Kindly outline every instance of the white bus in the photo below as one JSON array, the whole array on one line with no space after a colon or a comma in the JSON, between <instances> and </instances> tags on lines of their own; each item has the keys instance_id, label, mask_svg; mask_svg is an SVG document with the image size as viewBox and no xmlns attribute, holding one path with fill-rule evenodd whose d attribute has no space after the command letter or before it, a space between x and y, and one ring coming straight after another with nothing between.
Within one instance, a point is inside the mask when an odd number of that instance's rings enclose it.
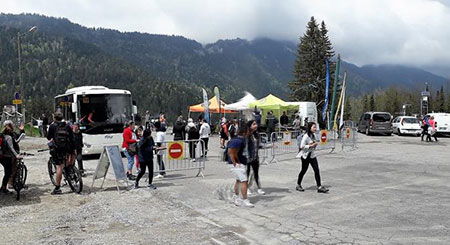
<instances>
[{"instance_id":1,"label":"white bus","mask_svg":"<svg viewBox=\"0 0 450 245\"><path fill-rule=\"evenodd\" d=\"M126 122L134 119L133 115L137 113L137 108L133 105L131 93L127 90L115 89L110 89L103 86L82 86L69 89L63 94L55 97L55 111L60 110L63 114L65 120L69 122L79 122L84 141L83 154L97 154L101 153L104 145L117 145L121 148L123 138L122 133Z\"/></svg>"}]
</instances>

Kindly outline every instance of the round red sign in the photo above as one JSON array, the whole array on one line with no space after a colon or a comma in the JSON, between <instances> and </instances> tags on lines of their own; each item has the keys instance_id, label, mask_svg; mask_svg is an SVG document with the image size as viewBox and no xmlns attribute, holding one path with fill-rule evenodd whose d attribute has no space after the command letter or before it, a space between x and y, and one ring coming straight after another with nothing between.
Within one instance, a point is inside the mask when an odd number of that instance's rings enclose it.
<instances>
[{"instance_id":1,"label":"round red sign","mask_svg":"<svg viewBox=\"0 0 450 245\"><path fill-rule=\"evenodd\" d=\"M350 130L348 127L346 130L346 138L349 139L350 137Z\"/></svg>"},{"instance_id":2,"label":"round red sign","mask_svg":"<svg viewBox=\"0 0 450 245\"><path fill-rule=\"evenodd\" d=\"M327 133L325 132L324 131L321 135L321 142L326 142L327 140Z\"/></svg>"},{"instance_id":3,"label":"round red sign","mask_svg":"<svg viewBox=\"0 0 450 245\"><path fill-rule=\"evenodd\" d=\"M183 153L183 148L181 144L179 143L174 143L172 144L171 144L168 150L168 152L171 158L176 159L181 157Z\"/></svg>"}]
</instances>

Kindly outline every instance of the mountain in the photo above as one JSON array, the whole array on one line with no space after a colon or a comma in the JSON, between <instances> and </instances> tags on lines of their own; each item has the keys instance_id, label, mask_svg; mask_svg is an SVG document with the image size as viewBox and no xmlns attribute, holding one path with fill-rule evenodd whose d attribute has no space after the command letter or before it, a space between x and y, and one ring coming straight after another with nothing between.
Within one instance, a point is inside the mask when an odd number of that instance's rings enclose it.
<instances>
[{"instance_id":1,"label":"mountain","mask_svg":"<svg viewBox=\"0 0 450 245\"><path fill-rule=\"evenodd\" d=\"M101 28L87 28L63 18L55 18L32 14L0 14L0 88L2 92L0 102L5 103L10 102L9 94L13 93L12 83L18 84L17 77L17 32L25 32L32 26L38 26L38 31L24 36L22 41L23 57L23 73L26 84L26 93L36 99L51 98L72 86L95 84L128 89L133 93L141 111L149 110L156 114L161 110L174 115L186 111L187 106L201 102L201 87L205 88L211 96L214 85L219 85L222 97L227 102L232 102L244 95L243 91L248 91L259 97L272 93L286 99L289 92L287 84L292 78L292 71L296 56L297 44L290 42L261 38L250 41L242 39L219 40L214 43L204 45L181 36L173 36L132 32L123 32ZM416 68L388 65L358 67L350 63L342 61L341 73L347 69L349 94L355 96L394 86L417 90L421 90L425 81L436 89L447 83L446 79Z\"/></svg>"}]
</instances>

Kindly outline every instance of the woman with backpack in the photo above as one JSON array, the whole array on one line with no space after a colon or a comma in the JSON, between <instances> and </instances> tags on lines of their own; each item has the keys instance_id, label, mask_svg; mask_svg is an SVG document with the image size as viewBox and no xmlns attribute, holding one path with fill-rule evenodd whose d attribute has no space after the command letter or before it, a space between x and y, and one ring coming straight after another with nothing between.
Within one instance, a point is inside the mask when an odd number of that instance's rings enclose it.
<instances>
[{"instance_id":1,"label":"woman with backpack","mask_svg":"<svg viewBox=\"0 0 450 245\"><path fill-rule=\"evenodd\" d=\"M4 171L4 176L2 180L2 184L0 189L1 193L8 194L12 193L7 189L7 185L8 181L12 174L13 163L16 159L20 159L22 158L16 150L15 151L14 144L13 131L14 129L13 122L9 120L6 120L3 125L3 131L1 136L0 136L2 156L0 159L0 163L3 165Z\"/></svg>"},{"instance_id":2,"label":"woman with backpack","mask_svg":"<svg viewBox=\"0 0 450 245\"><path fill-rule=\"evenodd\" d=\"M315 122L309 122L307 125L306 133L303 135L300 146L300 151L299 155L301 156L302 167L298 177L297 185L296 190L303 192L304 190L301 185L304 176L310 164L313 169L315 174L315 178L318 189L317 189L319 193L327 193L329 190L325 187L321 185L321 180L320 176L319 167L316 155L315 150L318 144L315 140L315 133L317 129Z\"/></svg>"},{"instance_id":3,"label":"woman with backpack","mask_svg":"<svg viewBox=\"0 0 450 245\"><path fill-rule=\"evenodd\" d=\"M247 139L247 156L248 160L247 171L247 178L250 179L250 173L253 168L253 175L255 182L257 186L257 193L263 195L266 193L261 189L259 178L259 166L260 166L258 150L259 148L259 135L257 131L258 126L255 120L251 120L246 123L246 127L249 135ZM250 187L246 193L251 194ZM252 181L250 181L249 187L250 186Z\"/></svg>"},{"instance_id":4,"label":"woman with backpack","mask_svg":"<svg viewBox=\"0 0 450 245\"><path fill-rule=\"evenodd\" d=\"M189 150L190 158L193 160L191 161L196 161L195 151L197 142L194 140L198 140L200 137L200 135L196 125L194 123L192 118L188 118L188 123L186 127L186 131L188 135L189 145Z\"/></svg>"},{"instance_id":5,"label":"woman with backpack","mask_svg":"<svg viewBox=\"0 0 450 245\"><path fill-rule=\"evenodd\" d=\"M153 151L155 147L155 143L154 140L151 135L151 131L149 129L145 129L143 133L142 140L139 141L138 154L139 161L140 163L140 170L135 183L135 188L139 188L139 181L145 173L146 171L147 166L148 168L148 180L149 182L148 187L151 189L156 189L156 187L152 184L153 178Z\"/></svg>"}]
</instances>

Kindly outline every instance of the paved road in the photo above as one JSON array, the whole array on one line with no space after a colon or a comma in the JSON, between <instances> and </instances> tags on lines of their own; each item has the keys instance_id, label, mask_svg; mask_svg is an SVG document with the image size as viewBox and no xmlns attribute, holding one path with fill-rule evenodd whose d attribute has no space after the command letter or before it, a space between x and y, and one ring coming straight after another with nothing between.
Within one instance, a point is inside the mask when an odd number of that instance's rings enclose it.
<instances>
[{"instance_id":1,"label":"paved road","mask_svg":"<svg viewBox=\"0 0 450 245\"><path fill-rule=\"evenodd\" d=\"M299 160L291 157L277 164L265 165L261 167L261 178L266 195L250 197L256 208L236 207L228 201L233 178L226 165L218 160L219 150L217 137L211 139L211 151L204 178L194 177L197 171L190 171L171 173L168 178L154 181L159 190L149 192L146 188L115 193L112 172L105 183L106 191L95 189L96 193L81 195L67 194L60 197L49 196L50 188L44 172L34 186L35 190L30 190L20 208L5 202L4 197L0 197L1 222L0 229L8 231L23 228L26 239L24 243L76 243L83 240L85 244L131 242L144 244L149 243L260 244L334 244L339 243L372 244L450 244L450 198L448 194L450 171L450 137L433 143L421 142L418 137L378 136L367 136L359 134L358 150L326 154L322 153L319 158L323 184L330 188L330 194L317 194L312 168L306 173L303 186L308 188L304 193L295 191L296 180L300 167ZM48 208L56 205L69 207L67 211L48 215ZM10 242L20 241L2 232L0 236ZM96 168L96 161L87 161L87 168L92 171ZM28 219L20 212L32 212L34 216ZM10 229L4 222L15 222ZM52 235L55 229L64 232ZM85 182L90 185L91 181L88 177Z\"/></svg>"}]
</instances>

